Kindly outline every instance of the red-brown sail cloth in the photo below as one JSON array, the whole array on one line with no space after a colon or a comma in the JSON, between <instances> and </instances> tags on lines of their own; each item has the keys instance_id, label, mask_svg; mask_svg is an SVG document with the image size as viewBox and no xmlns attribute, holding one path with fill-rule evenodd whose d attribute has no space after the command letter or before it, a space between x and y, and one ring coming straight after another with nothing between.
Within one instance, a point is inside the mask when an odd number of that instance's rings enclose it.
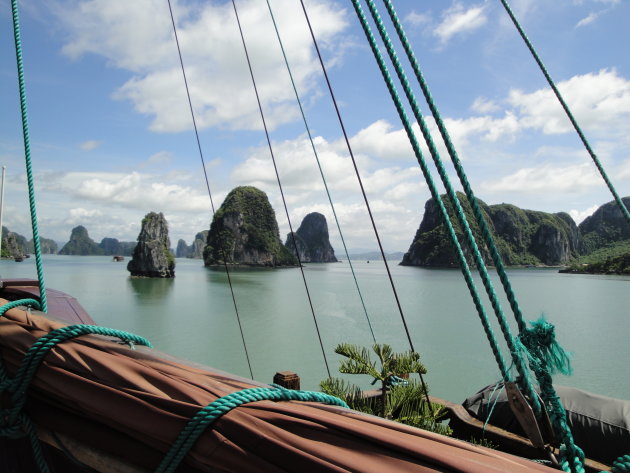
<instances>
[{"instance_id":1,"label":"red-brown sail cloth","mask_svg":"<svg viewBox=\"0 0 630 473\"><path fill-rule=\"evenodd\" d=\"M61 343L47 354L28 391L27 413L37 426L66 435L146 469L154 470L189 419L202 407L231 392L261 385L217 371L185 364L144 346L134 350L101 336L88 335ZM467 472L474 473L556 471L542 465L422 430L341 408L313 403L260 401L238 407L217 420L199 439L177 471L182 472L348 472L382 473L389 472ZM65 324L19 309L10 309L0 321L0 346L2 358L9 373L14 374L25 352L39 337Z\"/></svg>"}]
</instances>

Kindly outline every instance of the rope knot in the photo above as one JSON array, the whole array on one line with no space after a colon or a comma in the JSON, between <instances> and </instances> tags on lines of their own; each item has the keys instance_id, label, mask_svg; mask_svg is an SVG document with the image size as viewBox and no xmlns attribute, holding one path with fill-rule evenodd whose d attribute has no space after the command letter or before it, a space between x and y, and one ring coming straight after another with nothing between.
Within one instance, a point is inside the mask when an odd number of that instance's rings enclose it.
<instances>
[{"instance_id":1,"label":"rope knot","mask_svg":"<svg viewBox=\"0 0 630 473\"><path fill-rule=\"evenodd\" d=\"M20 414L16 415L11 410L5 409L0 412L0 437L5 437L13 439L18 439L26 436L28 433L24 427L24 416Z\"/></svg>"},{"instance_id":2,"label":"rope knot","mask_svg":"<svg viewBox=\"0 0 630 473\"><path fill-rule=\"evenodd\" d=\"M531 322L531 327L527 329L519 335L520 340L525 348L528 356L533 363L548 371L553 374L558 372L567 375L571 374L572 370L570 360L570 356L560 345L557 341L555 335L555 329L554 325L546 321L543 315L536 321Z\"/></svg>"}]
</instances>

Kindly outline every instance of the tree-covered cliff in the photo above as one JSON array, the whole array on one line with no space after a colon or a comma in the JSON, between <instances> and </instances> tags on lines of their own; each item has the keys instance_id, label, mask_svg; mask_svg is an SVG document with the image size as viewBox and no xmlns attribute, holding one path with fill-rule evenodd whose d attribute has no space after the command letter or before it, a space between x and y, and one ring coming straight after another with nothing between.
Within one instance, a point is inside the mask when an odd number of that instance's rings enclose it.
<instances>
[{"instance_id":1,"label":"tree-covered cliff","mask_svg":"<svg viewBox=\"0 0 630 473\"><path fill-rule=\"evenodd\" d=\"M581 254L587 255L599 249L612 246L621 241L630 240L630 226L615 201L611 201L599 207L591 216L586 218L579 226L582 237L580 248ZM625 206L630 209L630 197L624 197L622 200Z\"/></svg>"},{"instance_id":2,"label":"tree-covered cliff","mask_svg":"<svg viewBox=\"0 0 630 473\"><path fill-rule=\"evenodd\" d=\"M578 254L580 237L577 227L569 215L565 213L552 214L544 212L521 209L511 204L488 205L478 199L478 204L494 237L498 249L506 265L561 265L567 263ZM402 265L445 267L458 266L455 251L442 220L438 207L431 198L426 204L424 217L409 250L403 258ZM481 233L476 223L469 203L463 193L457 193L485 262L490 264L491 260L487 248L482 244ZM463 233L459 223L454 218L453 225L467 260L472 263L471 252L463 238ZM449 199L442 196L449 215L454 216L453 207Z\"/></svg>"},{"instance_id":3,"label":"tree-covered cliff","mask_svg":"<svg viewBox=\"0 0 630 473\"><path fill-rule=\"evenodd\" d=\"M102 249L89 237L87 229L80 225L72 229L70 239L58 253L62 255L103 255L104 253Z\"/></svg>"},{"instance_id":4,"label":"tree-covered cliff","mask_svg":"<svg viewBox=\"0 0 630 473\"><path fill-rule=\"evenodd\" d=\"M136 245L136 242L130 242L120 241L115 238L106 237L101 240L101 242L98 246L103 250L103 254L108 255L116 255L131 256Z\"/></svg>"},{"instance_id":5,"label":"tree-covered cliff","mask_svg":"<svg viewBox=\"0 0 630 473\"><path fill-rule=\"evenodd\" d=\"M265 193L255 187L247 186L242 186L234 189L230 192L214 217L208 234L207 243L203 254L205 266L227 263L232 264L240 264L256 266L290 266L297 265L297 260L284 246L280 240L278 226L275 213Z\"/></svg>"}]
</instances>

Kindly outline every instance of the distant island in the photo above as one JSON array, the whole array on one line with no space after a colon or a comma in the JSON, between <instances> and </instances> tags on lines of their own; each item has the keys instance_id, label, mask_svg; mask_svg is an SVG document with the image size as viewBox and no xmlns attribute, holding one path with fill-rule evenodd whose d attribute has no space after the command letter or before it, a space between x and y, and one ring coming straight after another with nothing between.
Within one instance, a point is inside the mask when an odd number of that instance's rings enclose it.
<instances>
[{"instance_id":1,"label":"distant island","mask_svg":"<svg viewBox=\"0 0 630 473\"><path fill-rule=\"evenodd\" d=\"M511 204L488 205L478 199L478 204L492 232L500 254L506 265L513 266L570 266L572 272L619 272L622 264L615 259L630 254L630 227L614 201L604 204L590 217L577 226L568 214L563 212L553 213L522 209ZM408 252L404 255L401 265L433 267L458 267L458 261L434 199L426 201L423 219ZM488 249L482 244L481 233L476 223L469 203L463 193L457 193L485 262L492 265ZM469 263L473 264L471 251L464 242L462 248ZM463 233L458 222L454 221L454 228L459 239L463 242ZM449 215L454 216L452 204L443 196ZM626 206L630 208L630 196L623 199ZM602 264L608 259L612 259L608 265Z\"/></svg>"}]
</instances>

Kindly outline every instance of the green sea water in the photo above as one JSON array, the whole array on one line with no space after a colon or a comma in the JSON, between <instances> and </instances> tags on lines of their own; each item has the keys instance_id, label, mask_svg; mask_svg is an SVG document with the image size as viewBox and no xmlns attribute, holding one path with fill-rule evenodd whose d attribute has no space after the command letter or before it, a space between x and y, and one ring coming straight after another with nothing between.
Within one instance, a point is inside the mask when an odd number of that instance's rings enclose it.
<instances>
[{"instance_id":1,"label":"green sea water","mask_svg":"<svg viewBox=\"0 0 630 473\"><path fill-rule=\"evenodd\" d=\"M247 377L249 372L231 293L224 270L206 269L200 260L177 259L176 279L130 279L125 262L116 263L109 257L44 256L44 268L47 285L75 296L98 324L137 333L150 339L157 349L182 358ZM570 377L562 377L556 382L614 397L630 399L630 317L630 277L559 274L556 269L511 269L509 274L523 312L529 320L537 319L543 313L557 328L557 339L572 355L574 374ZM399 266L393 261L390 268L414 345L428 369L427 380L433 395L459 402L480 388L499 380L498 370L460 272L456 270L433 270ZM255 380L270 383L276 371L291 370L302 376L302 389L314 389L327 374L303 280L299 268L234 270L231 274L235 298ZM369 346L373 341L348 262L326 264L308 264L303 269L331 373L336 374L340 359L334 352L334 346L342 341ZM409 346L399 312L382 262L355 261L353 264L377 341L391 344L397 352L407 350ZM34 259L19 263L9 260L0 261L0 274L2 278L35 277ZM357 376L353 381L369 386L368 380Z\"/></svg>"}]
</instances>

